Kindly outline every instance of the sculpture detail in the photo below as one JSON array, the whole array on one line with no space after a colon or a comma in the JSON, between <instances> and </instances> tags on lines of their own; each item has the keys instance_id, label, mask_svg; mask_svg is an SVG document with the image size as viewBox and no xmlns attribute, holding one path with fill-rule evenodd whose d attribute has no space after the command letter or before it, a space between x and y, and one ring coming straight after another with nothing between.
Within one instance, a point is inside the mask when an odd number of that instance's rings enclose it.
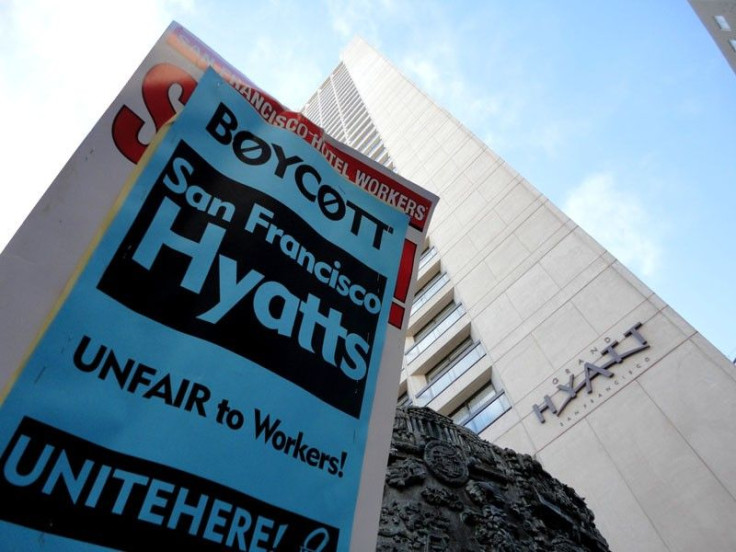
<instances>
[{"instance_id":1,"label":"sculpture detail","mask_svg":"<svg viewBox=\"0 0 736 552\"><path fill-rule=\"evenodd\" d=\"M520 551L593 552L609 552L608 544L595 527L593 514L574 491L545 472L537 461L529 456L502 449L481 439L471 431L454 424L447 418L428 409L408 407L397 410L386 478L377 547L377 552L516 552Z\"/></svg>"}]
</instances>

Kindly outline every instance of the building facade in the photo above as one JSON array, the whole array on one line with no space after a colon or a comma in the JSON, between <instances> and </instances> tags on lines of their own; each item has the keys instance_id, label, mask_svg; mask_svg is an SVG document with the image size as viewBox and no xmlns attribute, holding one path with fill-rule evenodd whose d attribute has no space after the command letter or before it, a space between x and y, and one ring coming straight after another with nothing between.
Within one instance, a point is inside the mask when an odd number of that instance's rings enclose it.
<instances>
[{"instance_id":1,"label":"building facade","mask_svg":"<svg viewBox=\"0 0 736 552\"><path fill-rule=\"evenodd\" d=\"M736 73L736 0L689 0L692 7L714 40L734 72Z\"/></svg>"},{"instance_id":2,"label":"building facade","mask_svg":"<svg viewBox=\"0 0 736 552\"><path fill-rule=\"evenodd\" d=\"M305 106L304 113L335 137L441 196L421 264L398 391L399 403L430 407L478 433L484 439L534 456L552 475L575 488L596 515L596 523L614 551L736 550L736 367L636 277L504 161L402 75L390 62L359 38L354 40L342 54L341 62Z\"/></svg>"}]
</instances>

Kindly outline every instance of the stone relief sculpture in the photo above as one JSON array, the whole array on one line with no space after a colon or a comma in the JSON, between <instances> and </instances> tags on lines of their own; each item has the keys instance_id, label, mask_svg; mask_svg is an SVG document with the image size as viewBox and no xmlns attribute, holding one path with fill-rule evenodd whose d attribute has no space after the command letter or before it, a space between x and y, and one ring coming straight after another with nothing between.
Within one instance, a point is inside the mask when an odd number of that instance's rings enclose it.
<instances>
[{"instance_id":1,"label":"stone relief sculpture","mask_svg":"<svg viewBox=\"0 0 736 552\"><path fill-rule=\"evenodd\" d=\"M531 457L498 447L481 439L468 429L453 424L451 420L426 408L409 407L397 409L386 476L377 547L377 552L517 552L521 551L558 552L609 552L608 544L595 527L593 514L574 490L553 478Z\"/></svg>"}]
</instances>

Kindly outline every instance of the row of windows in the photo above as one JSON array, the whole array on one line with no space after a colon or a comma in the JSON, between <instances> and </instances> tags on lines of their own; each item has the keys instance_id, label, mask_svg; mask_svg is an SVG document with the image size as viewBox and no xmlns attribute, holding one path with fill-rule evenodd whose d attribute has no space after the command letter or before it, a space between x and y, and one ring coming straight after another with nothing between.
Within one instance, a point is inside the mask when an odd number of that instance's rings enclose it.
<instances>
[{"instance_id":1,"label":"row of windows","mask_svg":"<svg viewBox=\"0 0 736 552\"><path fill-rule=\"evenodd\" d=\"M420 257L418 265L418 271L421 272L437 255L437 249L433 246L424 251Z\"/></svg>"},{"instance_id":2,"label":"row of windows","mask_svg":"<svg viewBox=\"0 0 736 552\"><path fill-rule=\"evenodd\" d=\"M474 343L469 337L463 342L426 374L427 385L417 393L416 401L419 406L425 406L441 393L481 359L485 356L485 351L481 343Z\"/></svg>"},{"instance_id":3,"label":"row of windows","mask_svg":"<svg viewBox=\"0 0 736 552\"><path fill-rule=\"evenodd\" d=\"M450 351L425 374L426 384L414 397L415 404L419 406L427 406L436 398L486 356L486 351L481 343L468 336ZM510 409L511 405L503 391L498 392L490 381L489 381L449 415L454 421L478 433L484 430ZM414 334L414 344L405 351L405 364L409 364L453 327L465 314L465 309L462 304L452 301ZM447 273L437 272L416 294L411 310L412 314L416 313L451 282ZM438 256L437 249L429 246L422 254L419 261L420 271L428 267ZM399 405L411 404L411 398L408 393L403 393L399 399Z\"/></svg>"},{"instance_id":4,"label":"row of windows","mask_svg":"<svg viewBox=\"0 0 736 552\"><path fill-rule=\"evenodd\" d=\"M449 276L445 273L438 274L429 281L422 289L417 292L411 307L411 314L414 314L442 289L449 281Z\"/></svg>"},{"instance_id":5,"label":"row of windows","mask_svg":"<svg viewBox=\"0 0 736 552\"><path fill-rule=\"evenodd\" d=\"M413 346L405 352L405 359L408 365L415 359L451 327L458 320L465 314L465 310L462 304L451 303L443 309L426 325L415 335L415 342Z\"/></svg>"},{"instance_id":6,"label":"row of windows","mask_svg":"<svg viewBox=\"0 0 736 552\"><path fill-rule=\"evenodd\" d=\"M454 422L465 427L477 433L481 432L492 424L511 408L510 402L503 391L497 392L491 384L489 384L479 391L458 409L450 415Z\"/></svg>"}]
</instances>

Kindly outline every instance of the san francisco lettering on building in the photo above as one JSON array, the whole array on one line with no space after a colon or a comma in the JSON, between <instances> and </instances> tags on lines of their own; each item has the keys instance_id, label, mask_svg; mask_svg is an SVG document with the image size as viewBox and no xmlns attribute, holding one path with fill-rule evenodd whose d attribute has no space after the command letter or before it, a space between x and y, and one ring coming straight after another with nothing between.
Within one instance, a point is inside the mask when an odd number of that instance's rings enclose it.
<instances>
[{"instance_id":1,"label":"san francisco lettering on building","mask_svg":"<svg viewBox=\"0 0 736 552\"><path fill-rule=\"evenodd\" d=\"M576 398L579 392L585 389L589 395L593 392L593 380L600 375L609 378L614 377L614 372L608 369L615 365L620 364L627 358L649 348L648 342L638 330L643 325L639 322L624 332L624 339L632 337L638 344L627 350L621 351L616 349L620 342L616 340L611 341L601 353L601 358L606 360L602 363L596 364L589 362L583 362L584 369L581 375L583 379L576 383L576 374L570 374L567 384L557 384L557 389L565 394L561 404L555 404L549 395L545 395L541 404L533 404L532 409L540 423L545 423L543 412L550 411L558 417L572 400Z\"/></svg>"}]
</instances>

